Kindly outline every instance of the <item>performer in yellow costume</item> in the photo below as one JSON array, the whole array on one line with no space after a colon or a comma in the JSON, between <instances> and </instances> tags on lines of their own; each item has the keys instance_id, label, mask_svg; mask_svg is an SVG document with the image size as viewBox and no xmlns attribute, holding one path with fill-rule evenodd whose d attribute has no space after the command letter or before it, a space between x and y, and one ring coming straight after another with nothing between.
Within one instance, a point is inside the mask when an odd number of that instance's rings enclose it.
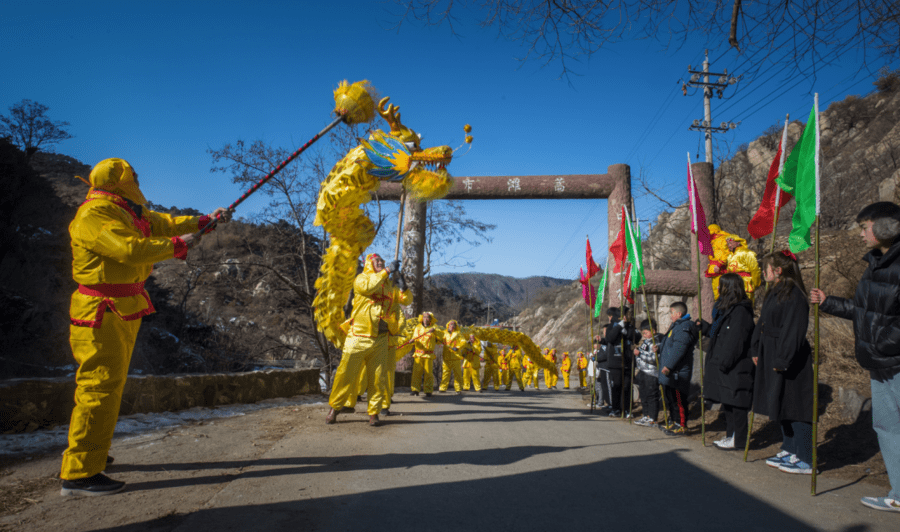
<instances>
[{"instance_id":1,"label":"performer in yellow costume","mask_svg":"<svg viewBox=\"0 0 900 532\"><path fill-rule=\"evenodd\" d=\"M492 343L488 342L484 349L484 373L482 383L482 388L487 389L489 383L493 381L494 391L499 390L501 386L500 382L499 365L497 349Z\"/></svg>"},{"instance_id":2,"label":"performer in yellow costume","mask_svg":"<svg viewBox=\"0 0 900 532\"><path fill-rule=\"evenodd\" d=\"M544 369L544 381L548 389L556 389L556 386L558 378L558 371L554 366L554 370ZM545 350L544 358L555 365L557 362L556 351L555 349L549 350Z\"/></svg>"},{"instance_id":3,"label":"performer in yellow costume","mask_svg":"<svg viewBox=\"0 0 900 532\"><path fill-rule=\"evenodd\" d=\"M522 356L520 351L512 346L508 352L508 357L510 368L510 378L506 385L506 390L511 390L512 381L515 380L521 392L526 388L523 382L522 365Z\"/></svg>"},{"instance_id":4,"label":"performer in yellow costume","mask_svg":"<svg viewBox=\"0 0 900 532\"><path fill-rule=\"evenodd\" d=\"M144 206L147 202L139 188L138 174L126 160L112 158L100 162L92 170L89 177L90 191L69 227L73 257L73 278L79 287L70 300L70 344L77 364L75 399L68 436L69 447L63 454L60 476L63 481L61 495L104 495L121 491L126 483L112 480L100 473L105 469L131 356L142 317L155 312L144 285L155 263L174 258L185 259L189 248L199 241L190 234L209 224L213 215L223 222L230 220L230 212L221 208L209 216L187 216L177 217L155 212Z\"/></svg>"},{"instance_id":5,"label":"performer in yellow costume","mask_svg":"<svg viewBox=\"0 0 900 532\"><path fill-rule=\"evenodd\" d=\"M470 335L468 340L463 346L461 353L464 359L463 366L463 389L468 390L473 386L476 392L481 392L482 388L479 376L479 372L481 367L481 344L476 339L474 335Z\"/></svg>"},{"instance_id":6,"label":"performer in yellow costume","mask_svg":"<svg viewBox=\"0 0 900 532\"><path fill-rule=\"evenodd\" d=\"M383 400L381 412L387 416L391 415L390 409L395 387L396 365L399 361L406 353L402 353L398 350L400 342L400 337L399 332L395 334L389 332L388 353L386 373L387 377L387 389ZM401 288L398 297L394 303L390 312L393 320L396 324L396 329L389 327L390 330L401 331L406 321L400 305L410 305L413 301L412 290L406 290L405 281L397 288Z\"/></svg>"},{"instance_id":7,"label":"performer in yellow costume","mask_svg":"<svg viewBox=\"0 0 900 532\"><path fill-rule=\"evenodd\" d=\"M434 383L433 365L435 356L434 352L436 344L442 340L442 334L432 324L433 314L429 312L423 312L419 318L419 322L414 331L414 339L415 349L413 357L413 364L411 388L411 395L418 396L420 391L424 391L426 397L430 397L433 393ZM424 376L424 385L422 385Z\"/></svg>"},{"instance_id":8,"label":"performer in yellow costume","mask_svg":"<svg viewBox=\"0 0 900 532\"><path fill-rule=\"evenodd\" d=\"M560 368L563 377L564 383L564 389L569 389L570 372L572 365L568 352L564 352L563 357Z\"/></svg>"},{"instance_id":9,"label":"performer in yellow costume","mask_svg":"<svg viewBox=\"0 0 900 532\"><path fill-rule=\"evenodd\" d=\"M454 320L450 320L446 326L446 333L443 338L444 347L442 357L442 376L439 390L444 393L448 390L452 373L454 389L459 394L462 390L462 374L460 349L465 342L465 339L458 330L458 323Z\"/></svg>"},{"instance_id":10,"label":"performer in yellow costume","mask_svg":"<svg viewBox=\"0 0 900 532\"><path fill-rule=\"evenodd\" d=\"M500 381L503 386L508 390L510 386L509 359L510 355L506 350L500 349L498 356L498 361Z\"/></svg>"},{"instance_id":11,"label":"performer in yellow costume","mask_svg":"<svg viewBox=\"0 0 900 532\"><path fill-rule=\"evenodd\" d=\"M399 334L399 324L396 318L396 307L403 296L389 277L391 271L386 267L383 259L378 254L368 254L365 259L364 272L356 276L353 286L354 293L351 317L341 326L349 332L343 347L341 360L334 376L329 402L331 408L326 417L326 424L335 423L338 414L359 391L360 373L365 366L366 372L367 411L370 426L377 426L381 423L378 417L387 389L387 376L389 336Z\"/></svg>"},{"instance_id":12,"label":"performer in yellow costume","mask_svg":"<svg viewBox=\"0 0 900 532\"><path fill-rule=\"evenodd\" d=\"M586 388L586 378L588 365L588 361L583 352L579 351L578 356L576 363L578 371L579 379L579 384L580 388Z\"/></svg>"},{"instance_id":13,"label":"performer in yellow costume","mask_svg":"<svg viewBox=\"0 0 900 532\"><path fill-rule=\"evenodd\" d=\"M525 386L533 385L534 378L533 363L529 358L522 356L523 380Z\"/></svg>"},{"instance_id":14,"label":"performer in yellow costume","mask_svg":"<svg viewBox=\"0 0 900 532\"><path fill-rule=\"evenodd\" d=\"M747 248L745 240L737 235L727 233L714 223L708 227L712 238L713 255L709 257L710 261L706 276L711 279L714 296L718 300L718 288L719 278L726 273L738 273L744 280L745 291L752 302L754 301L755 290L761 283L761 273L755 253Z\"/></svg>"}]
</instances>

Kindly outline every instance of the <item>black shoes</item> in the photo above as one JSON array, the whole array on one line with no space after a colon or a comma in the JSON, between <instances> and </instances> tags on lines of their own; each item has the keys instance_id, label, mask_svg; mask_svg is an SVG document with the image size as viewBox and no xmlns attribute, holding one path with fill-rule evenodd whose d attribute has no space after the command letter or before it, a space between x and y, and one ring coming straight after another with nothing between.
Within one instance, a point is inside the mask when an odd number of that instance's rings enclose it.
<instances>
[{"instance_id":1,"label":"black shoes","mask_svg":"<svg viewBox=\"0 0 900 532\"><path fill-rule=\"evenodd\" d=\"M63 496L99 496L115 494L121 491L125 488L125 482L115 481L100 473L93 476L81 479L73 480L63 480L60 494Z\"/></svg>"}]
</instances>

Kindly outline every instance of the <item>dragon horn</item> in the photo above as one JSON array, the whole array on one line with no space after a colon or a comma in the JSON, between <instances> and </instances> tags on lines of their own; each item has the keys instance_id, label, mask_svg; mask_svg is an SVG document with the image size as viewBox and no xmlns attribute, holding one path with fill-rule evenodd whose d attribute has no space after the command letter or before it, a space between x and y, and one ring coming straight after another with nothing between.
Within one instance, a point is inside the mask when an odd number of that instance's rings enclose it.
<instances>
[{"instance_id":1,"label":"dragon horn","mask_svg":"<svg viewBox=\"0 0 900 532\"><path fill-rule=\"evenodd\" d=\"M378 108L379 115L383 117L389 125L392 133L398 133L402 131L402 125L400 118L399 107L393 104L388 105L386 110L384 105L387 105L390 97L384 97L379 101Z\"/></svg>"}]
</instances>

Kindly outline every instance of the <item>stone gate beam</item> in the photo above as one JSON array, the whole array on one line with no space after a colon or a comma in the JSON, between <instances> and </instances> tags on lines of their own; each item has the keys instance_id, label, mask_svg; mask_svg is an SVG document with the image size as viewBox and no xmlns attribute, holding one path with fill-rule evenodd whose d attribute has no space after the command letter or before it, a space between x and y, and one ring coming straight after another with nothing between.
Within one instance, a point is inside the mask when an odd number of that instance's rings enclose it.
<instances>
[{"instance_id":1,"label":"stone gate beam","mask_svg":"<svg viewBox=\"0 0 900 532\"><path fill-rule=\"evenodd\" d=\"M647 269L645 272L647 282L645 286L647 295L666 295L695 297L697 293L697 282L696 271L654 270Z\"/></svg>"},{"instance_id":2,"label":"stone gate beam","mask_svg":"<svg viewBox=\"0 0 900 532\"><path fill-rule=\"evenodd\" d=\"M449 193L442 199L449 200L534 199L580 199L609 198L620 185L621 175L599 174L584 174L580 175L493 176L476 176L456 177ZM382 183L376 194L380 200L400 200L401 185L397 183ZM627 165L621 164L610 166L622 174L622 166L628 179L626 187L628 197L630 202L630 172Z\"/></svg>"}]
</instances>

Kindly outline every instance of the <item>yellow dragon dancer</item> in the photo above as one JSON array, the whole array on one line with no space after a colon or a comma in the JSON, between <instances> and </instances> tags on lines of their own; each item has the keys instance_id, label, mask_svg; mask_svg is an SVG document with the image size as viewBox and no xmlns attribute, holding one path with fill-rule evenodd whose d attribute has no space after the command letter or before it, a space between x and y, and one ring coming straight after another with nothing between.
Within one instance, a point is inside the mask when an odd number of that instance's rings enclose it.
<instances>
[{"instance_id":1,"label":"yellow dragon dancer","mask_svg":"<svg viewBox=\"0 0 900 532\"><path fill-rule=\"evenodd\" d=\"M389 134L377 129L336 164L321 185L314 224L323 227L330 237L330 244L322 260L320 275L315 284L317 291L313 304L317 326L331 343L340 349L347 334L340 325L345 321L343 309L348 300L357 271L358 259L375 238L375 226L360 206L372 199L371 194L379 188L381 180L400 181L409 196L420 201L437 199L446 195L454 182L446 169L453 156L453 150L448 145L422 149L419 135L401 123L399 109L386 98L380 100L377 110L390 126ZM347 86L345 82L335 92L336 101L342 96Z\"/></svg>"}]
</instances>

